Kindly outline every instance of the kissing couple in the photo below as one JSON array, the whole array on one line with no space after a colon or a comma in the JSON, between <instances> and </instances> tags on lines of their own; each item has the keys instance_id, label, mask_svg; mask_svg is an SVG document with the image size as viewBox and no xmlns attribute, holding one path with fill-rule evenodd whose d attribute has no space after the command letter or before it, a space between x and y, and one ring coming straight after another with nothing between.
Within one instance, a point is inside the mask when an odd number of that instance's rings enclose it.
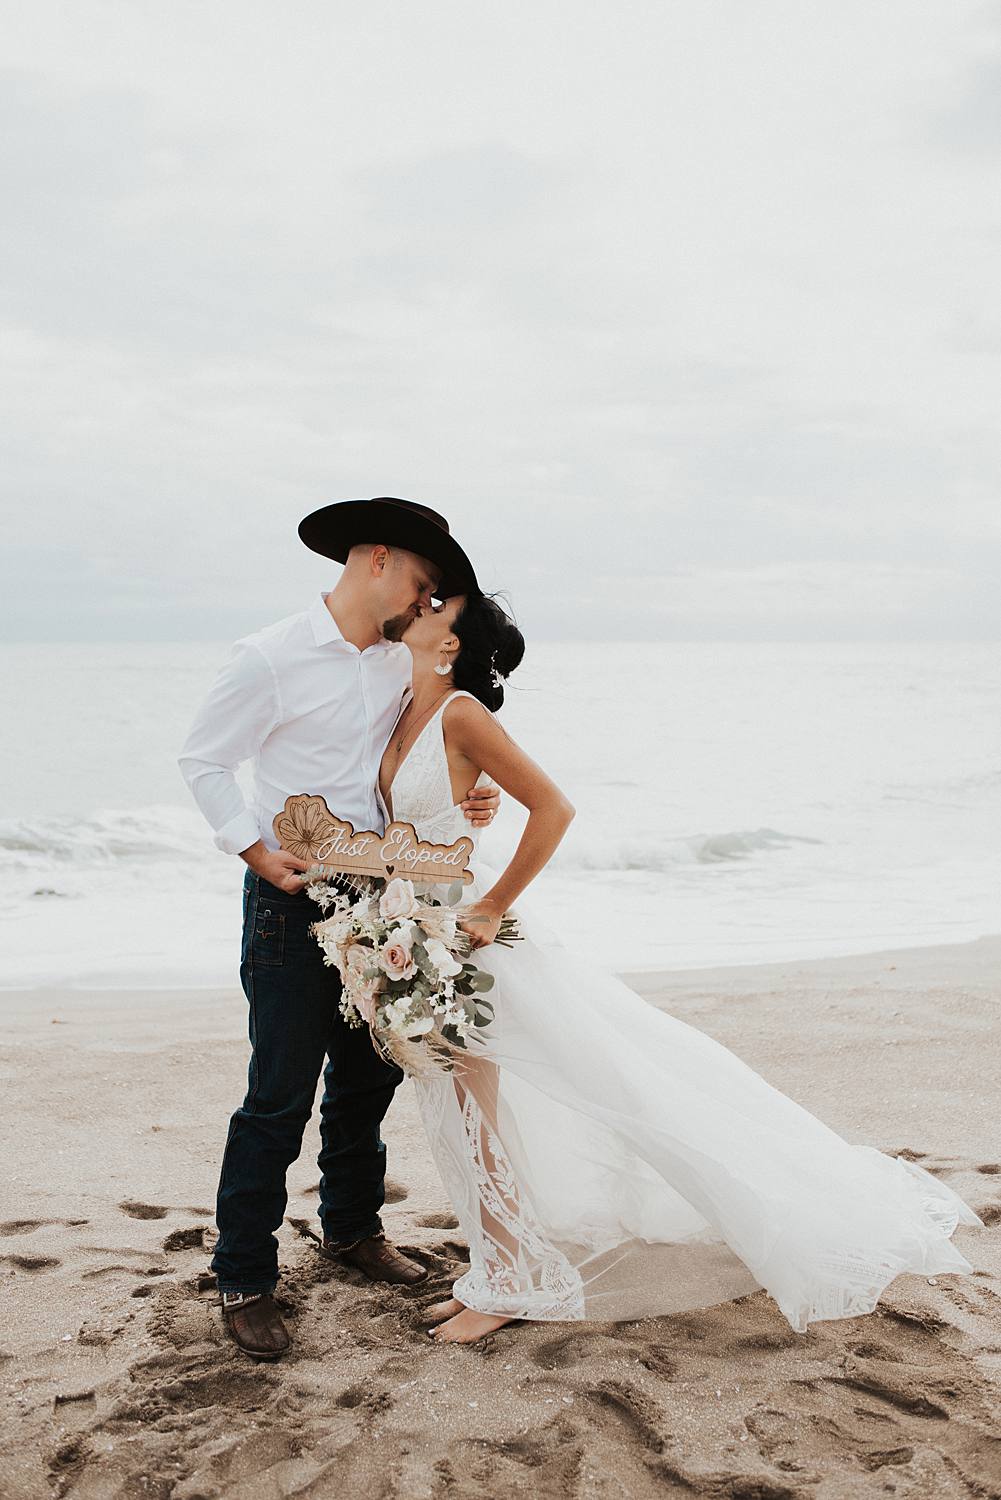
<instances>
[{"instance_id":1,"label":"kissing couple","mask_svg":"<svg viewBox=\"0 0 1001 1500\"><path fill-rule=\"evenodd\" d=\"M954 1191L911 1160L850 1144L706 1034L656 1008L539 927L515 904L553 855L575 814L565 794L500 725L505 681L521 662L526 643L510 616L478 586L474 567L438 513L403 499L383 497L327 505L305 517L297 531L306 546L344 566L336 584L305 609L236 641L197 713L178 763L220 849L245 861L240 977L249 1005L250 1059L246 1097L229 1122L217 1194L218 1239L212 1261L228 1332L245 1353L263 1361L283 1355L291 1341L274 1299L288 1166L298 1157L322 1069L319 1212L323 1253L380 1281L417 1286L427 1270L388 1242L381 1225L387 1152L379 1128L404 1073L377 1053L368 1029L351 1028L340 1011L341 983L309 928L320 916L302 877L310 862L278 848L271 823L290 795L319 794L340 820L379 832L393 819L414 824L419 839L446 845L467 834L473 845L459 923L493 981L493 1019L460 1064L413 1078L430 1150L469 1248L469 1267L427 1315L432 1338L470 1343L516 1320L629 1320L705 1307L764 1289L791 1327L871 1313L889 1282L903 1272L969 1274L973 1268L951 1241L957 1225L983 1222ZM521 840L504 870L490 870L477 845L499 802L498 786L529 812ZM517 915L523 940L511 948L494 943L506 912ZM246 760L254 769L249 805L234 776Z\"/></svg>"}]
</instances>

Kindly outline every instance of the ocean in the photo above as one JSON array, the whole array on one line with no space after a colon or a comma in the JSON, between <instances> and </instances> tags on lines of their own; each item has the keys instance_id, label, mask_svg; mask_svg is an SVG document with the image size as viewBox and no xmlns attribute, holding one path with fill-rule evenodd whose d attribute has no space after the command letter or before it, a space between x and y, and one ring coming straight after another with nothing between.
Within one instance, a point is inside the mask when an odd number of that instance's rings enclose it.
<instances>
[{"instance_id":1,"label":"ocean","mask_svg":"<svg viewBox=\"0 0 1001 1500\"><path fill-rule=\"evenodd\" d=\"M535 906L575 949L618 971L803 959L964 940L1001 930L1001 645L989 643L723 643L530 643L525 662L509 683L504 726L564 789L577 808L576 819L552 863L531 888ZM187 726L229 642L172 644L17 644L0 647L6 713L0 744L0 927L4 986L207 986L237 984L243 863L216 850L175 764ZM509 798L482 846L490 865L501 866L516 845L525 813Z\"/></svg>"}]
</instances>

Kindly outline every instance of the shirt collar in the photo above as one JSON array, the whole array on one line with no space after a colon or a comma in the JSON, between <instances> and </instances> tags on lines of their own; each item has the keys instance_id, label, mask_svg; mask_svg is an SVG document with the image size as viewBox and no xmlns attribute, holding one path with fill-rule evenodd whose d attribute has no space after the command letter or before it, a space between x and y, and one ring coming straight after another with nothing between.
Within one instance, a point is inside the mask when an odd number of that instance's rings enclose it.
<instances>
[{"instance_id":1,"label":"shirt collar","mask_svg":"<svg viewBox=\"0 0 1001 1500\"><path fill-rule=\"evenodd\" d=\"M327 591L321 591L310 607L308 613L315 643L319 646L335 642L346 644L335 619L326 605ZM387 650L394 644L382 638L368 649L380 648Z\"/></svg>"},{"instance_id":2,"label":"shirt collar","mask_svg":"<svg viewBox=\"0 0 1001 1500\"><path fill-rule=\"evenodd\" d=\"M326 593L319 592L308 612L314 639L317 646L334 641L343 641L343 638L335 620L326 605Z\"/></svg>"}]
</instances>

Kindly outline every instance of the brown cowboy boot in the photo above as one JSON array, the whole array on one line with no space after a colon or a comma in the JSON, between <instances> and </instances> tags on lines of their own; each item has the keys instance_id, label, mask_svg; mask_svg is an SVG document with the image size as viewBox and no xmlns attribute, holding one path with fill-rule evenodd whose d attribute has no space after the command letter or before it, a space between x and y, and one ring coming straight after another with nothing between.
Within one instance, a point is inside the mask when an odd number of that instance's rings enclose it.
<instances>
[{"instance_id":1,"label":"brown cowboy boot","mask_svg":"<svg viewBox=\"0 0 1001 1500\"><path fill-rule=\"evenodd\" d=\"M402 1254L386 1241L384 1232L347 1245L341 1245L325 1237L320 1252L327 1257L359 1268L372 1280L412 1286L427 1279L428 1270Z\"/></svg>"},{"instance_id":2,"label":"brown cowboy boot","mask_svg":"<svg viewBox=\"0 0 1001 1500\"><path fill-rule=\"evenodd\" d=\"M289 1349L291 1340L271 1294L225 1293L221 1294L224 1324L230 1336L241 1350L257 1360L268 1361L277 1359Z\"/></svg>"}]
</instances>

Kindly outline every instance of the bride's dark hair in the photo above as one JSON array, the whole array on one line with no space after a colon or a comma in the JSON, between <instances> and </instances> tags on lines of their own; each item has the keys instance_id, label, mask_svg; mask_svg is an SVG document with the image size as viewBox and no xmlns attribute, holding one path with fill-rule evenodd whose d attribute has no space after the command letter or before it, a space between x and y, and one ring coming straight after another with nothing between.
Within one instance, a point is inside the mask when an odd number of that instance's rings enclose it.
<instances>
[{"instance_id":1,"label":"bride's dark hair","mask_svg":"<svg viewBox=\"0 0 1001 1500\"><path fill-rule=\"evenodd\" d=\"M504 702L503 680L521 663L525 648L524 638L513 620L493 596L471 593L450 628L460 641L460 650L453 663L453 681L456 687L471 693L491 711L496 712Z\"/></svg>"}]
</instances>

